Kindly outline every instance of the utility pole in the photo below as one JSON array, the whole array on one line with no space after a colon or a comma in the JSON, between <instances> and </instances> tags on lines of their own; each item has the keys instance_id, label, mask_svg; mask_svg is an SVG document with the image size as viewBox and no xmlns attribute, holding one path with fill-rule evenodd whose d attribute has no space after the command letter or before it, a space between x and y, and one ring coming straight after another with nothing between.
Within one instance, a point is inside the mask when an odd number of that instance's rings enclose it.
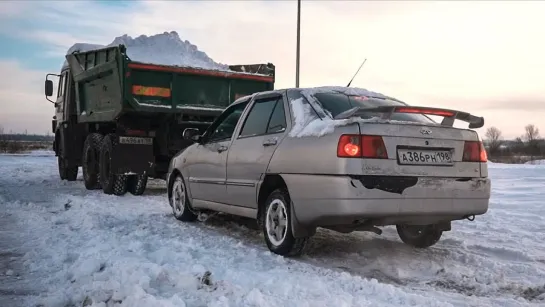
<instances>
[{"instance_id":1,"label":"utility pole","mask_svg":"<svg viewBox=\"0 0 545 307\"><path fill-rule=\"evenodd\" d=\"M301 0L298 0L297 19L297 41L296 60L296 88L299 88L299 77L300 57L300 16L301 4Z\"/></svg>"}]
</instances>

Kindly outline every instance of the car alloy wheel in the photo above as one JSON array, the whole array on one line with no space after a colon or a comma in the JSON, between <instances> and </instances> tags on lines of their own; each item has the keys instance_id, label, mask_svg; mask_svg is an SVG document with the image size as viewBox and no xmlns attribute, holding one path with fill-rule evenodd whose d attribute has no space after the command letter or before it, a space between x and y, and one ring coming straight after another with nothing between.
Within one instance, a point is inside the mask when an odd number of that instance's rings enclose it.
<instances>
[{"instance_id":1,"label":"car alloy wheel","mask_svg":"<svg viewBox=\"0 0 545 307\"><path fill-rule=\"evenodd\" d=\"M172 207L174 215L177 217L181 216L184 210L185 206L186 196L185 191L185 187L183 181L180 177L178 177L173 184L172 193Z\"/></svg>"},{"instance_id":2,"label":"car alloy wheel","mask_svg":"<svg viewBox=\"0 0 545 307\"><path fill-rule=\"evenodd\" d=\"M270 251L279 255L291 257L296 257L301 255L309 237L303 237L295 238L292 232L291 217L291 209L292 203L287 189L280 188L273 191L269 196L263 205L263 210L260 214L260 223L266 244Z\"/></svg>"},{"instance_id":3,"label":"car alloy wheel","mask_svg":"<svg viewBox=\"0 0 545 307\"><path fill-rule=\"evenodd\" d=\"M183 221L194 221L197 219L197 215L191 210L187 194L186 186L184 181L181 176L177 176L172 184L169 202L172 208L173 214L176 219Z\"/></svg>"},{"instance_id":4,"label":"car alloy wheel","mask_svg":"<svg viewBox=\"0 0 545 307\"><path fill-rule=\"evenodd\" d=\"M268 238L272 244L276 246L280 246L284 241L286 237L288 226L288 218L286 206L281 199L274 199L268 208L266 215L265 228L266 226L267 234Z\"/></svg>"}]
</instances>

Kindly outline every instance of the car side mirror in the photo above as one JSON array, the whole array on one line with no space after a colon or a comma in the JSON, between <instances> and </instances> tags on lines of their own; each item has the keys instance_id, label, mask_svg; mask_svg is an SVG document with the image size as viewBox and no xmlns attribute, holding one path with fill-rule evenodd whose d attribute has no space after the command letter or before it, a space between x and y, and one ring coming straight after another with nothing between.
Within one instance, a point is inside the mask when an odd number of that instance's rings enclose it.
<instances>
[{"instance_id":1,"label":"car side mirror","mask_svg":"<svg viewBox=\"0 0 545 307\"><path fill-rule=\"evenodd\" d=\"M45 80L45 93L46 97L51 97L53 94L53 82L50 80Z\"/></svg>"},{"instance_id":2,"label":"car side mirror","mask_svg":"<svg viewBox=\"0 0 545 307\"><path fill-rule=\"evenodd\" d=\"M182 137L187 140L192 140L196 142L199 142L201 138L200 137L200 132L198 129L194 128L185 128L183 132Z\"/></svg>"}]
</instances>

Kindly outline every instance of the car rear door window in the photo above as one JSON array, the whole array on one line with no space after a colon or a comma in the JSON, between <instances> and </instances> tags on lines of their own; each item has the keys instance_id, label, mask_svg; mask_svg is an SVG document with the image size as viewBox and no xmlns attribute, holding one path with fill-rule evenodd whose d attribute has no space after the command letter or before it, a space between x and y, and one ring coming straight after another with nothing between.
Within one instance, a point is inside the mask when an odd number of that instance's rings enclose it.
<instances>
[{"instance_id":1,"label":"car rear door window","mask_svg":"<svg viewBox=\"0 0 545 307\"><path fill-rule=\"evenodd\" d=\"M257 100L252 107L245 121L244 125L240 134L240 137L246 137L253 136L262 135L267 133L267 129L268 123L274 108L278 100L282 101L281 98L276 97L272 98Z\"/></svg>"},{"instance_id":2,"label":"car rear door window","mask_svg":"<svg viewBox=\"0 0 545 307\"><path fill-rule=\"evenodd\" d=\"M286 122L283 99L279 98L277 101L272 114L269 121L267 129L267 134L271 134L285 131L286 127Z\"/></svg>"}]
</instances>

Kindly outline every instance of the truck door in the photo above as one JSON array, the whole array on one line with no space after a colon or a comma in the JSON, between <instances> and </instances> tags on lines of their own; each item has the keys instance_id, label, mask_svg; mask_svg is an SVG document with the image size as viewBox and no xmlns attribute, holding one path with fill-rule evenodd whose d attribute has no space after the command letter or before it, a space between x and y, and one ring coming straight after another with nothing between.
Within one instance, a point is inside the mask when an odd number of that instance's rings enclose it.
<instances>
[{"instance_id":1,"label":"truck door","mask_svg":"<svg viewBox=\"0 0 545 307\"><path fill-rule=\"evenodd\" d=\"M68 77L68 71L65 71L60 75L59 80L57 92L57 98L55 104L55 117L57 121L58 124L66 121L65 117L64 112L66 101L65 97L67 81Z\"/></svg>"},{"instance_id":2,"label":"truck door","mask_svg":"<svg viewBox=\"0 0 545 307\"><path fill-rule=\"evenodd\" d=\"M227 178L226 182L227 190L227 201L229 204L252 208L257 208L257 185L266 172L272 156L278 145L286 133L287 127L285 110L287 103L280 94L273 96L269 95L262 97L257 96L238 134L234 139L227 158Z\"/></svg>"}]
</instances>

